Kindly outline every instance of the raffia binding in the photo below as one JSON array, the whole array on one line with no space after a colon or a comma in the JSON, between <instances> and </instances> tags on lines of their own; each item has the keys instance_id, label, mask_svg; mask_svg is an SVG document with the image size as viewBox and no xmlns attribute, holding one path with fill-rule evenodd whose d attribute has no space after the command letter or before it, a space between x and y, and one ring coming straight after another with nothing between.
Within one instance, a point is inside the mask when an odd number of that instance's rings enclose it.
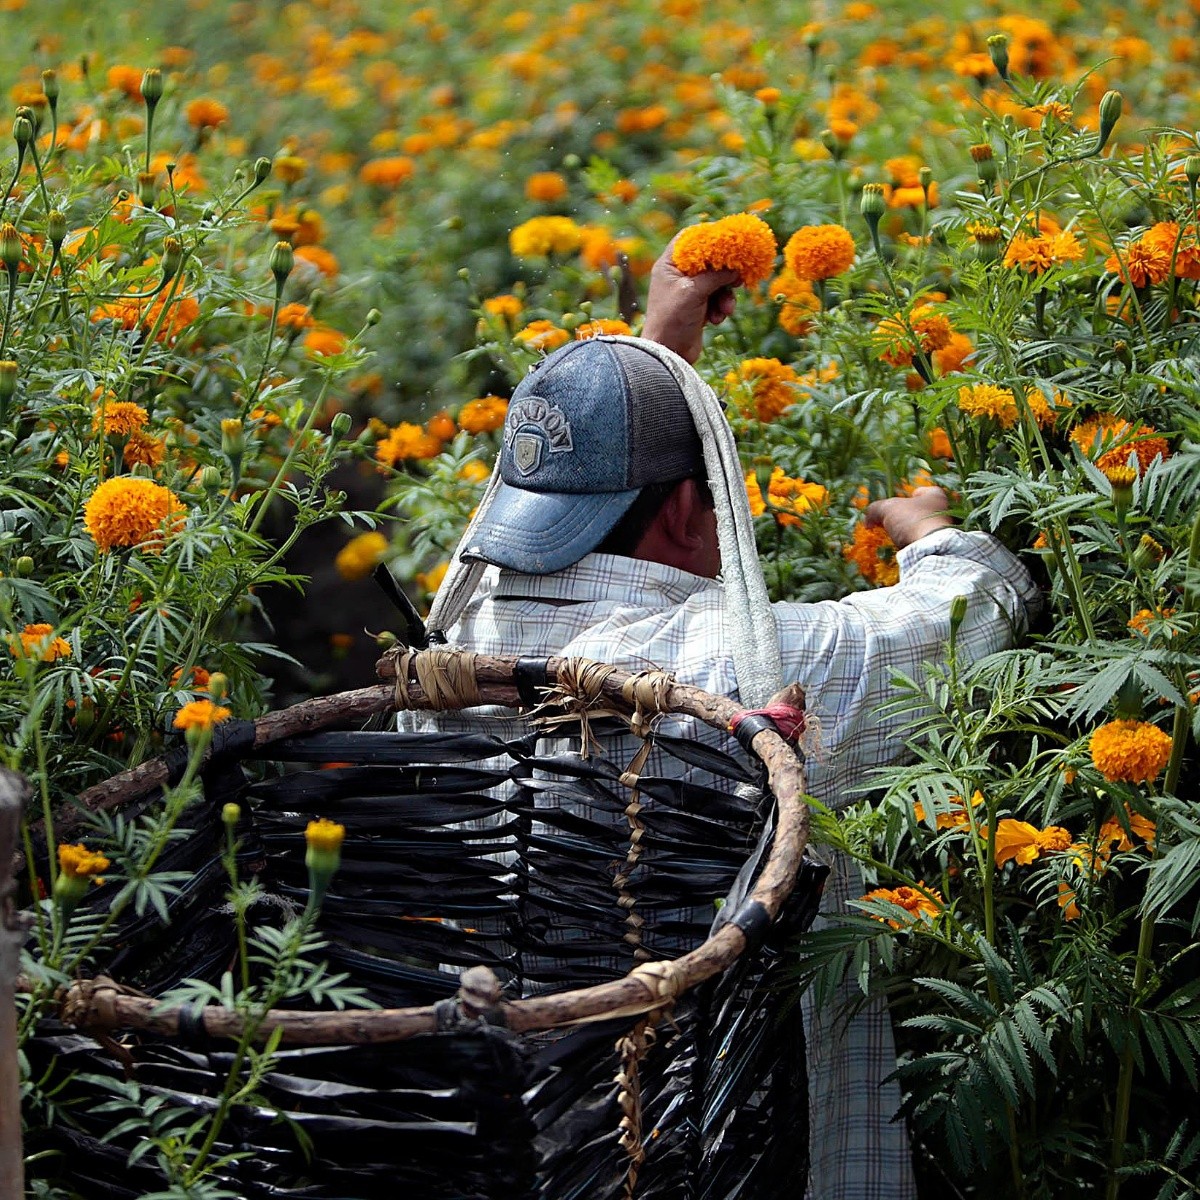
<instances>
[{"instance_id":1,"label":"raffia binding","mask_svg":"<svg viewBox=\"0 0 1200 1200\"><path fill-rule=\"evenodd\" d=\"M483 703L475 670L475 655L458 651L431 649L420 651L409 648L395 647L384 657L394 659L395 681L395 706L401 709L420 707L438 711L453 710L477 706ZM410 696L410 672L415 668L417 684L423 694L419 700Z\"/></svg>"}]
</instances>

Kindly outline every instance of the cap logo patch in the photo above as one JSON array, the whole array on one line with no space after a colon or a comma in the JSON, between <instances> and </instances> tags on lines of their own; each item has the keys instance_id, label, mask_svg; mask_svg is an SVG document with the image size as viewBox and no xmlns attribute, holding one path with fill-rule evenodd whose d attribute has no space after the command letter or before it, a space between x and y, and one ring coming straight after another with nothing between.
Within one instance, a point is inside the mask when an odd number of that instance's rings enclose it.
<instances>
[{"instance_id":1,"label":"cap logo patch","mask_svg":"<svg viewBox=\"0 0 1200 1200\"><path fill-rule=\"evenodd\" d=\"M532 433L522 431L513 439L512 450L513 460L518 471L524 476L531 474L540 465L543 448L546 443L543 438Z\"/></svg>"},{"instance_id":2,"label":"cap logo patch","mask_svg":"<svg viewBox=\"0 0 1200 1200\"><path fill-rule=\"evenodd\" d=\"M531 427L543 434L550 453L572 452L573 448L570 424L565 415L557 406L537 395L529 395L510 407L507 419L506 440L515 449L518 437Z\"/></svg>"}]
</instances>

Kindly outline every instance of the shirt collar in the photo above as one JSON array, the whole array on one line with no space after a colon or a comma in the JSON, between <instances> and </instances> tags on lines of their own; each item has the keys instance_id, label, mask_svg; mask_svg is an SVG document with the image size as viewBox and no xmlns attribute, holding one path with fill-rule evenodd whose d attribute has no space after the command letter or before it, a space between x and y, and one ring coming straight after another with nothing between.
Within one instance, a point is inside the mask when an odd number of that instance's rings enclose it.
<instances>
[{"instance_id":1,"label":"shirt collar","mask_svg":"<svg viewBox=\"0 0 1200 1200\"><path fill-rule=\"evenodd\" d=\"M536 598L582 601L613 600L629 600L652 606L657 602L678 604L707 589L722 587L719 582L659 563L622 556L592 553L565 570L544 575L530 575L506 569L500 570L491 594L492 599L513 599Z\"/></svg>"}]
</instances>

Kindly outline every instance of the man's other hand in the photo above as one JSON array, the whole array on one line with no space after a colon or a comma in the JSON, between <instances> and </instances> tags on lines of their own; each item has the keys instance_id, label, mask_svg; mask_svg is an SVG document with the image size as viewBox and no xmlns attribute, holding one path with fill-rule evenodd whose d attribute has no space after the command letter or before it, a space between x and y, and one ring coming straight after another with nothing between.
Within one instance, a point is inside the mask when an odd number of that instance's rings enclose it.
<instances>
[{"instance_id":1,"label":"man's other hand","mask_svg":"<svg viewBox=\"0 0 1200 1200\"><path fill-rule=\"evenodd\" d=\"M902 548L937 530L953 526L953 520L948 511L948 497L940 487L922 487L914 490L912 495L875 501L868 506L863 517L868 526L882 526L897 548Z\"/></svg>"},{"instance_id":2,"label":"man's other hand","mask_svg":"<svg viewBox=\"0 0 1200 1200\"><path fill-rule=\"evenodd\" d=\"M706 324L719 324L733 313L735 305L734 287L741 283L741 274L732 270L713 270L690 276L682 274L673 262L674 237L656 262L651 273L647 311L642 335L674 351L690 363L695 363L703 350L703 331Z\"/></svg>"}]
</instances>

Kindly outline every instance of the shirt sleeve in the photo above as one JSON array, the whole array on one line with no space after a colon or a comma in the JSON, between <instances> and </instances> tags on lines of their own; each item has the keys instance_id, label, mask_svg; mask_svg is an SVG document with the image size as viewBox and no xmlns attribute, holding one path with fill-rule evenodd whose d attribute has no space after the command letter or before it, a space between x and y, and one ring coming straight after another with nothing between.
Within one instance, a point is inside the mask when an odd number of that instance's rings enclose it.
<instances>
[{"instance_id":1,"label":"shirt sleeve","mask_svg":"<svg viewBox=\"0 0 1200 1200\"><path fill-rule=\"evenodd\" d=\"M851 787L864 783L870 769L902 760L905 718L881 715L879 708L895 695L891 680L895 671L920 680L924 664L941 658L950 635L950 603L960 595L967 600L966 614L956 637L961 659L970 662L1012 645L1040 606L1040 595L1029 573L1011 553L989 534L948 529L924 537L899 552L900 581L895 586L855 593L843 599L812 604L778 603L775 607L785 677L803 685L818 734L809 756L807 771L809 792L835 808L855 800Z\"/></svg>"}]
</instances>

